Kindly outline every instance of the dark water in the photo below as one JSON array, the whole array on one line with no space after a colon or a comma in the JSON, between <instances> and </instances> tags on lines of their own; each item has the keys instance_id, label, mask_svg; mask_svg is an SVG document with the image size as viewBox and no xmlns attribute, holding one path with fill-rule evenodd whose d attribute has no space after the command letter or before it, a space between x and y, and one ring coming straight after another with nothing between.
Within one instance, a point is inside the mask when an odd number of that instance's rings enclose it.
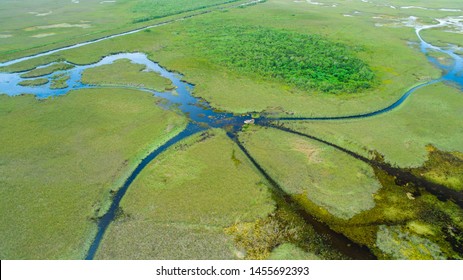
<instances>
[{"instance_id":1,"label":"dark water","mask_svg":"<svg viewBox=\"0 0 463 280\"><path fill-rule=\"evenodd\" d=\"M276 182L265 172L245 149L236 139L236 134L241 128L245 120L251 119L251 115L237 115L225 112L217 112L205 101L192 95L194 86L182 80L182 76L176 73L167 71L156 63L149 60L144 53L123 53L105 57L99 62L85 66L77 65L72 69L60 71L43 77L48 78L58 73L62 73L70 76L68 83L69 87L65 89L50 89L50 83L36 87L25 87L17 85L20 81L27 80L20 77L21 73L0 73L0 92L12 96L23 94L33 94L40 98L44 98L62 95L73 89L94 88L98 87L81 83L82 71L89 68L110 64L119 59L128 59L134 63L146 65L146 71L153 71L172 81L176 88L174 92L158 92L144 88L135 89L146 91L166 101L162 106L169 108L173 107L177 108L189 117L190 123L186 129L152 152L139 163L115 195L108 211L98 222L98 231L85 259L93 259L95 254L108 227L116 216L119 205L127 190L138 175L151 161L168 148L185 138L200 131L213 127L218 128L226 128L230 137L235 140L261 173L266 177L269 182L277 186ZM271 121L278 120L308 120L315 121L365 118L385 113L399 106L416 90L427 85L441 81L449 81L463 89L462 71L463 67L463 59L449 50L438 48L423 41L420 36L421 42L421 49L424 54L429 50L435 50L443 52L451 56L454 62L451 66L442 65L431 57L427 58L444 72L443 77L417 86L408 91L399 99L385 108L368 113L344 116L326 116L306 118L285 118L273 119L261 117L255 119L257 124L266 125ZM308 215L301 212L305 220L313 225L315 229L322 234L330 236L332 243L345 254L354 258L371 258L371 254L367 249L355 246L346 238L330 229L325 225L317 221ZM48 52L3 63L0 66L10 65L18 62L64 50L78 47L103 40L101 39ZM112 38L140 31L143 29L107 37ZM284 200L290 199L278 187Z\"/></svg>"}]
</instances>

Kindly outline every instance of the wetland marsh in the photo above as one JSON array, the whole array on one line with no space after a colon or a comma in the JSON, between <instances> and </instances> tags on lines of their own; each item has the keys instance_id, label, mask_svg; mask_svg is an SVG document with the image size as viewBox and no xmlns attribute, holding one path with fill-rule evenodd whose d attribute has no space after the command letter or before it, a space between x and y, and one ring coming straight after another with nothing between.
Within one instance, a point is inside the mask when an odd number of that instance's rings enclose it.
<instances>
[{"instance_id":1,"label":"wetland marsh","mask_svg":"<svg viewBox=\"0 0 463 280\"><path fill-rule=\"evenodd\" d=\"M31 52L18 50L19 55L6 56L0 67L0 120L1 144L0 159L2 259L324 259L463 259L462 152L463 61L449 36L438 37L446 46L436 45L426 39L428 31L459 27L458 4L449 0L441 6L418 10L399 5L401 13L379 1L340 2L333 6L302 1L272 0L220 4L227 1L206 1L208 5L157 14L153 12L132 21L135 32L123 33L30 56ZM447 57L446 64L436 58L436 52ZM384 40L381 45L371 43L371 39ZM150 24L165 17L165 24ZM146 21L146 28L137 25Z\"/></svg>"}]
</instances>

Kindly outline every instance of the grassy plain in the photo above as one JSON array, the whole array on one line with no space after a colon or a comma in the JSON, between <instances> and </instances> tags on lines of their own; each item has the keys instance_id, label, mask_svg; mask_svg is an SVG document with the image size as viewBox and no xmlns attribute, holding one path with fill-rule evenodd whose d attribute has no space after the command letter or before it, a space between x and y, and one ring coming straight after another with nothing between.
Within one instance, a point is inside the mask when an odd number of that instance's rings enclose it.
<instances>
[{"instance_id":1,"label":"grassy plain","mask_svg":"<svg viewBox=\"0 0 463 280\"><path fill-rule=\"evenodd\" d=\"M320 207L337 217L344 219L352 218L356 214L374 207L373 195L381 186L376 179L372 169L367 165L335 149L308 139L271 128L253 127L240 135L240 139L253 156L261 165L281 186L288 193L293 195L303 194Z\"/></svg>"},{"instance_id":2,"label":"grassy plain","mask_svg":"<svg viewBox=\"0 0 463 280\"><path fill-rule=\"evenodd\" d=\"M44 85L48 83L50 81L46 78L39 78L35 79L32 79L24 80L18 83L18 85L23 86L29 87L38 86Z\"/></svg>"},{"instance_id":3,"label":"grassy plain","mask_svg":"<svg viewBox=\"0 0 463 280\"><path fill-rule=\"evenodd\" d=\"M290 243L286 243L281 245L274 249L269 257L270 260L317 260L320 258L314 254L305 252L305 251L298 247Z\"/></svg>"},{"instance_id":4,"label":"grassy plain","mask_svg":"<svg viewBox=\"0 0 463 280\"><path fill-rule=\"evenodd\" d=\"M61 1L45 0L23 1L6 0L0 2L0 16L2 24L0 26L0 51L1 61L16 58L26 54L34 54L45 50L69 45L75 43L94 39L160 22L166 19L178 18L182 13L186 15L206 9L214 9L217 5L229 3L231 5L244 1L236 0L199 0L195 1L185 0L170 1L166 0L141 1L119 0L113 2L95 1L69 1L65 5Z\"/></svg>"},{"instance_id":5,"label":"grassy plain","mask_svg":"<svg viewBox=\"0 0 463 280\"><path fill-rule=\"evenodd\" d=\"M60 89L67 88L68 86L67 81L69 80L70 76L63 73L61 74L56 74L51 77L52 78L50 88L53 89Z\"/></svg>"},{"instance_id":6,"label":"grassy plain","mask_svg":"<svg viewBox=\"0 0 463 280\"><path fill-rule=\"evenodd\" d=\"M167 68L183 73L184 79L196 85L194 94L208 100L216 108L235 112L264 111L276 115L319 116L347 115L377 110L390 104L413 85L439 76L439 71L426 61L425 56L408 43L418 41L413 28L404 26L410 15L418 15L422 23L434 23L433 18L456 13L436 10L392 8L381 3L341 1L333 8L332 3L320 5L286 0L271 0L251 7L213 12L160 27L27 61L1 70L20 71L62 60L88 65L111 53L140 51ZM116 90L76 91L65 97L38 101L29 96L11 98L0 96L1 135L6 135L0 148L1 234L0 253L2 258L81 258L95 229L94 218L100 214L111 197L109 190L114 189L144 152L177 132L185 124L179 117L154 107L155 99L141 93ZM215 136L193 145L197 138L187 140L187 150L168 151L143 172L122 202L120 216L110 228L97 256L101 258L237 258L252 256L274 258L295 255L302 258L299 245L278 245L288 243L292 237L269 213L273 205L258 177L236 147L220 132L214 131ZM430 194L417 192L413 186L397 187L393 179L375 170L381 188L369 167L320 144L278 131L252 128L242 134L250 150L267 171L312 214L358 243L368 245L380 258L462 258L454 252L463 246L463 212L451 202L442 203ZM354 94L327 94L316 91L303 91L284 81L233 69L216 60L227 56L226 52L218 55L199 47L201 36L221 36L229 25L235 28L261 27L270 30L285 30L305 36L313 34L357 50L355 55L373 70L378 80L376 87ZM419 90L397 110L375 118L344 122L298 122L290 127L326 139L365 155L374 149L385 155L387 161L402 166L419 166L427 159L426 145L431 144L442 150L461 150L461 91L439 84ZM66 17L64 12L52 21L51 15L36 16L32 19L47 18L51 27L38 23L19 23L17 18L0 17L11 21L0 34L0 53L3 60L112 33L148 24L153 22L132 23L148 15L131 14L128 1L117 1L110 20L93 5L95 21ZM461 189L460 177L442 177L441 167L416 170L429 179ZM223 173L230 180L248 186L248 192L261 190L255 196L244 196L241 188L233 188L234 198L224 186ZM115 69L104 68L91 77L114 83L107 76L119 73L121 66ZM452 0L425 4L432 8L454 8ZM454 42L457 38L441 35L440 31L425 31L424 36L443 36L440 40ZM284 229L264 240L263 231L278 229ZM80 5L82 13L68 12L83 18L89 6ZM397 236L407 236L400 241L409 243L402 253ZM5 1L0 4L25 5L19 10L32 8L20 2ZM132 79L142 78L140 70L134 66ZM198 155L204 153L214 161L200 161ZM249 249L236 248L237 244L251 244ZM429 250L419 250L420 244L427 244ZM37 40L37 44L24 44L25 40ZM345 169L335 168L340 159ZM170 168L183 176L173 177ZM233 237L222 232L226 226ZM397 0L393 5L409 5ZM119 82L128 76L118 76ZM160 122L168 119L171 125ZM274 152L261 148L272 147Z\"/></svg>"},{"instance_id":7,"label":"grassy plain","mask_svg":"<svg viewBox=\"0 0 463 280\"><path fill-rule=\"evenodd\" d=\"M463 102L462 91L442 83L438 83L419 89L410 96L401 106L386 114L369 118L345 121L334 121L312 122L308 121L292 122L286 122L285 125L302 132L319 137L367 156L374 150L384 155L386 161L402 167L419 166L427 159L428 152L426 147L429 143L443 151L463 151L463 130L461 124L463 117L461 106Z\"/></svg>"},{"instance_id":8,"label":"grassy plain","mask_svg":"<svg viewBox=\"0 0 463 280\"><path fill-rule=\"evenodd\" d=\"M37 100L31 95L9 97L4 95L0 96L0 195L0 258L5 259L82 259L96 230L95 219L100 209L105 207L111 198L110 191L120 187L120 182L126 177L137 162L149 151L180 131L185 125L185 120L175 113L163 110L155 105L157 99L148 94L135 91L115 89L76 90L61 98Z\"/></svg>"},{"instance_id":9,"label":"grassy plain","mask_svg":"<svg viewBox=\"0 0 463 280\"><path fill-rule=\"evenodd\" d=\"M162 92L174 87L170 80L162 77L155 72L145 71L145 66L140 64L135 64L126 59L122 59L114 62L114 63L87 69L82 72L82 82L87 84L111 86L111 85L120 86L125 86L147 88Z\"/></svg>"},{"instance_id":10,"label":"grassy plain","mask_svg":"<svg viewBox=\"0 0 463 280\"><path fill-rule=\"evenodd\" d=\"M446 32L446 29L431 29L427 30L423 30L421 33L423 39L437 46L448 46L448 44L452 44L457 46L458 47L463 48L463 35L462 33L454 32Z\"/></svg>"},{"instance_id":11,"label":"grassy plain","mask_svg":"<svg viewBox=\"0 0 463 280\"><path fill-rule=\"evenodd\" d=\"M74 66L69 64L63 63L56 63L49 66L38 68L35 69L22 74L21 75L22 78L31 78L49 75L57 71L63 70L67 70L73 68Z\"/></svg>"},{"instance_id":12,"label":"grassy plain","mask_svg":"<svg viewBox=\"0 0 463 280\"><path fill-rule=\"evenodd\" d=\"M147 166L132 185L121 203L122 215L109 227L96 258L109 259L224 259L245 257L244 253L235 248L231 237L226 234L223 229L236 222L250 222L266 216L274 210L275 206L267 186L239 149L225 134L223 130L212 130L193 136L173 146Z\"/></svg>"},{"instance_id":13,"label":"grassy plain","mask_svg":"<svg viewBox=\"0 0 463 280\"><path fill-rule=\"evenodd\" d=\"M159 62L165 67L181 72L189 82L195 84L195 95L205 98L216 108L240 113L252 111L263 111L302 116L328 116L361 113L382 108L390 104L401 96L412 85L438 77L439 71L426 61L425 55L408 46L407 41L417 40L414 29L409 27L376 27L370 16L344 17L342 13L348 6L336 8L328 8L309 4L306 9L301 9L301 4L289 1L274 0L253 6L210 13L160 27L150 29L150 32L142 32L94 44L21 63L8 69L12 70L25 69L56 60L65 59L78 64L84 64L98 61L104 54L128 51L139 51L147 53L152 60ZM329 40L361 49L356 55L367 63L375 73L380 84L369 90L354 94L342 94L333 95L301 91L286 83L265 79L257 74L245 74L231 70L214 62L214 58L201 48L194 48L201 34L215 35L210 33L218 26L260 26L269 28L290 30L302 34L318 34ZM383 8L385 13L392 9ZM193 32L198 36L190 36Z\"/></svg>"}]
</instances>

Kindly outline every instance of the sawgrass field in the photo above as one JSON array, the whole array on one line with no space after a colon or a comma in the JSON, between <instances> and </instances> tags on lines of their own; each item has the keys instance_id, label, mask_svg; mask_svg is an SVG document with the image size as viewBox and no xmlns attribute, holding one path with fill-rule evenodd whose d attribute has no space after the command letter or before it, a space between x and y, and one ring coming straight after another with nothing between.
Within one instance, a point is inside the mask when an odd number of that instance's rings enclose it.
<instances>
[{"instance_id":1,"label":"sawgrass field","mask_svg":"<svg viewBox=\"0 0 463 280\"><path fill-rule=\"evenodd\" d=\"M427 85L417 90L400 106L381 115L353 120L277 121L279 117L330 117L363 114L382 109L392 104L411 88L441 77L442 73L420 50L415 27L437 24L437 19L456 19L463 9L461 1L379 1L316 1L269 0L237 7L246 1L207 0L195 1L140 0L94 1L6 1L0 2L0 62L167 21L164 25L35 58L0 68L0 72L19 73L26 87L51 83L51 88L67 88L70 76L65 72L75 66L94 63L111 54L140 51L164 68L183 75L181 79L195 86L192 95L208 102L215 111L264 117L292 130L320 138L373 160L381 161L458 192L463 189L463 110L463 92L457 86L442 82ZM451 200L442 201L415 184L399 182L391 175L327 144L257 123L244 125L236 138L263 170L258 169L226 132L227 127L204 130L171 146L143 169L121 201L115 220L110 224L96 253L98 259L349 259L302 217L306 214L356 244L365 246L378 259L463 259L463 209ZM123 58L110 64L84 70L81 82L100 87L91 89L71 89L63 96L38 99L31 95L0 96L0 255L4 259L83 259L97 231L97 220L106 213L116 192L141 160L149 153L183 130L190 119L177 108L170 110L158 106L163 100L136 89L175 90L170 81ZM422 30L423 40L447 48L461 48L462 31L455 25ZM452 62L448 56L435 52L427 54L450 66ZM282 194L290 198L303 214L281 198ZM280 195L262 170L282 189Z\"/></svg>"}]
</instances>

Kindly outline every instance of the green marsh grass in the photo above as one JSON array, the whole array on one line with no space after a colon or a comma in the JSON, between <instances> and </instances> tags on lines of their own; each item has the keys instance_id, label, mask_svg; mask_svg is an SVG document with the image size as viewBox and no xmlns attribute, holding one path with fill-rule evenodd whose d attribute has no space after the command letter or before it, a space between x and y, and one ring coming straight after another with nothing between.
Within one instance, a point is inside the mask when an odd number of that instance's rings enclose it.
<instances>
[{"instance_id":1,"label":"green marsh grass","mask_svg":"<svg viewBox=\"0 0 463 280\"><path fill-rule=\"evenodd\" d=\"M104 259L219 259L240 258L241 254L234 245L231 237L225 234L224 229L236 222L250 222L266 216L273 211L275 206L267 185L262 183L260 175L256 172L236 145L220 130L212 130L195 135L178 143L159 156L142 171L121 202L121 207L125 216L111 224L97 253L97 258Z\"/></svg>"},{"instance_id":2,"label":"green marsh grass","mask_svg":"<svg viewBox=\"0 0 463 280\"><path fill-rule=\"evenodd\" d=\"M136 64L127 59L123 59L117 60L114 63L84 70L82 76L82 82L88 84L110 86L125 86L147 88L162 92L174 88L173 84L167 79L154 72L145 71L145 66L140 64Z\"/></svg>"},{"instance_id":3,"label":"green marsh grass","mask_svg":"<svg viewBox=\"0 0 463 280\"><path fill-rule=\"evenodd\" d=\"M356 214L374 207L373 195L381 187L372 170L368 165L332 148L309 139L271 128L254 127L241 134L240 139L252 155L271 176L278 182L285 192L294 195L304 194L312 201L330 213L342 219L350 219Z\"/></svg>"},{"instance_id":4,"label":"green marsh grass","mask_svg":"<svg viewBox=\"0 0 463 280\"><path fill-rule=\"evenodd\" d=\"M245 1L241 0L232 1L228 0L202 0L198 1L182 0L173 1L159 0L147 1L143 0L135 1L119 0L113 3L99 3L102 1L81 1L77 3L69 3L64 5L58 1L48 0L37 0L17 1L8 0L0 2L0 35L4 35L0 40L0 54L3 60L11 59L73 44L100 38L164 21L219 8L232 6ZM140 21L141 17L149 21Z\"/></svg>"},{"instance_id":5,"label":"green marsh grass","mask_svg":"<svg viewBox=\"0 0 463 280\"><path fill-rule=\"evenodd\" d=\"M463 132L461 128L461 121L463 117L461 106L463 99L462 91L442 83L437 83L417 90L399 107L388 113L370 118L344 121L335 121L313 122L308 121L292 122L286 122L285 125L302 132L319 137L331 142L350 149L365 156L373 155L369 151L376 151L383 155L388 163L402 167L417 167L423 164L428 156L427 145L431 144L441 150L448 151L463 151Z\"/></svg>"},{"instance_id":6,"label":"green marsh grass","mask_svg":"<svg viewBox=\"0 0 463 280\"><path fill-rule=\"evenodd\" d=\"M438 77L440 72L425 60L425 55L407 45L407 41L417 41L414 30L408 27L394 28L377 28L371 21L371 17L359 17L351 18L343 17L338 10L310 5L310 9L301 9L298 3L275 0L242 9L230 9L226 12L218 11L152 29L151 32L142 32L113 39L17 64L6 68L10 71L25 69L62 59L79 64L85 64L97 61L103 56L112 53L140 51L147 53L150 59L159 62L162 66L184 74L184 79L196 85L194 94L209 101L214 108L240 113L265 111L279 115L314 116L323 116L344 115L367 112L383 108L394 102L412 85ZM369 65L378 78L379 85L363 92L354 94L341 93L334 96L314 91L302 91L286 83L265 79L256 74L247 74L239 73L221 65L209 57L205 51L191 47L198 44L198 39L187 35L194 31L199 34L213 31L212 26L240 25L245 26L255 25L266 28L283 29L305 35L319 35L331 41L359 49L357 56Z\"/></svg>"},{"instance_id":7,"label":"green marsh grass","mask_svg":"<svg viewBox=\"0 0 463 280\"><path fill-rule=\"evenodd\" d=\"M50 88L53 89L60 89L67 88L68 86L67 81L69 80L70 76L63 73L61 74L56 74L52 76L51 84Z\"/></svg>"},{"instance_id":8,"label":"green marsh grass","mask_svg":"<svg viewBox=\"0 0 463 280\"><path fill-rule=\"evenodd\" d=\"M23 86L29 87L40 86L47 84L50 81L46 78L38 78L36 79L32 79L24 80L18 83L18 85Z\"/></svg>"},{"instance_id":9,"label":"green marsh grass","mask_svg":"<svg viewBox=\"0 0 463 280\"><path fill-rule=\"evenodd\" d=\"M2 135L0 149L0 234L2 238L0 242L0 255L2 259L83 259L96 230L95 218L109 205L111 198L111 190L116 190L138 162L150 151L183 129L186 125L185 119L175 113L163 110L155 105L157 99L148 94L130 90L112 89L86 89L72 92L63 97L37 100L31 95L9 97L4 95L0 96L0 134Z\"/></svg>"},{"instance_id":10,"label":"green marsh grass","mask_svg":"<svg viewBox=\"0 0 463 280\"><path fill-rule=\"evenodd\" d=\"M23 78L33 78L48 75L57 71L64 70L72 69L74 66L69 64L63 63L57 63L52 65L40 68L34 69L25 73L21 74L22 79Z\"/></svg>"}]
</instances>

